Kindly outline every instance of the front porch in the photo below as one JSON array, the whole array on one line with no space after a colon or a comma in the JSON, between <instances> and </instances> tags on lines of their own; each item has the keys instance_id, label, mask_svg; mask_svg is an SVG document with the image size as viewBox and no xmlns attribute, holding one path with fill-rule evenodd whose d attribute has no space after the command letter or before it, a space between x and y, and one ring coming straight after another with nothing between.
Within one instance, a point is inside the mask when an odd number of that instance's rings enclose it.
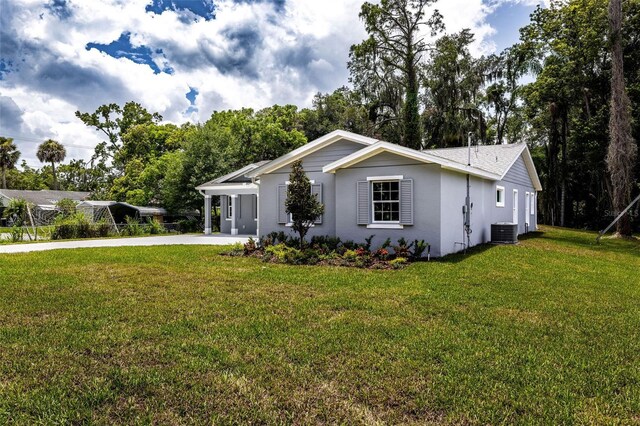
<instances>
[{"instance_id":1,"label":"front porch","mask_svg":"<svg viewBox=\"0 0 640 426\"><path fill-rule=\"evenodd\" d=\"M197 188L204 197L204 202L205 234L209 236L212 232L212 204L214 197L218 197L218 204L220 208L220 233L234 236L241 235L247 235L252 236L259 235L258 211L259 207L258 198L259 196L257 184L248 182L238 182L236 183L226 183L206 184Z\"/></svg>"}]
</instances>

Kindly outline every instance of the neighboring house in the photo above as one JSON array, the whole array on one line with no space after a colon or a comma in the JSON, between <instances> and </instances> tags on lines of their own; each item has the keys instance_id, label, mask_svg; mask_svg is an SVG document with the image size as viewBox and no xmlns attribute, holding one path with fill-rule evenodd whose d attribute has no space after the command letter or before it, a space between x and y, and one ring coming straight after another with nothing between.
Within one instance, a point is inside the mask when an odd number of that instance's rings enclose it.
<instances>
[{"instance_id":1,"label":"neighboring house","mask_svg":"<svg viewBox=\"0 0 640 426\"><path fill-rule=\"evenodd\" d=\"M69 199L78 202L85 200L90 196L90 192L67 191L45 190L14 190L0 189L0 217L3 216L3 211L13 199L22 199L26 201L30 207L29 210L31 221L37 225L48 224L57 214L57 209L56 205L60 200Z\"/></svg>"},{"instance_id":2,"label":"neighboring house","mask_svg":"<svg viewBox=\"0 0 640 426\"><path fill-rule=\"evenodd\" d=\"M12 199L23 199L33 206L43 210L55 210L57 202L63 199L69 199L78 202L84 201L90 196L90 192L67 191L45 190L16 190L0 189L0 205L5 206L5 208Z\"/></svg>"},{"instance_id":3,"label":"neighboring house","mask_svg":"<svg viewBox=\"0 0 640 426\"><path fill-rule=\"evenodd\" d=\"M443 256L463 249L467 237L464 226L464 207L466 203L468 175L470 185L471 221L470 246L488 242L491 238L491 224L509 222L517 224L518 235L537 229L537 194L542 188L533 162L526 144L472 146L469 166L469 148L452 148L419 151L344 131L334 131L272 161L257 163L197 187L205 198L205 233L211 233L211 196L220 196L222 233L264 236L274 231L290 232L291 220L285 209L286 187L292 161L302 160L305 171L312 183L312 190L325 206L325 211L310 230L309 235L331 235L346 240L361 241L375 233L374 245L380 245L388 236L394 241L402 237L408 240L423 239L430 244L432 256Z\"/></svg>"}]
</instances>

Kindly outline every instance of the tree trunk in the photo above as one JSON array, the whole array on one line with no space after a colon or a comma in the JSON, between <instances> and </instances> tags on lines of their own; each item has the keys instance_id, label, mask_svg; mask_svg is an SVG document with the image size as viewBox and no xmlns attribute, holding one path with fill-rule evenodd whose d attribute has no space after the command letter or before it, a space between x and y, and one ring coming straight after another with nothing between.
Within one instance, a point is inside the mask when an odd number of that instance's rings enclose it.
<instances>
[{"instance_id":1,"label":"tree trunk","mask_svg":"<svg viewBox=\"0 0 640 426\"><path fill-rule=\"evenodd\" d=\"M6 186L6 169L4 166L1 168L2 180L2 189L7 189Z\"/></svg>"},{"instance_id":2,"label":"tree trunk","mask_svg":"<svg viewBox=\"0 0 640 426\"><path fill-rule=\"evenodd\" d=\"M55 162L52 161L52 166L53 184L53 188L54 190L58 190L57 177L56 175Z\"/></svg>"},{"instance_id":3,"label":"tree trunk","mask_svg":"<svg viewBox=\"0 0 640 426\"><path fill-rule=\"evenodd\" d=\"M566 183L567 169L566 165L567 159L567 149L568 127L568 120L567 109L563 107L562 114L562 123L561 142L562 140L561 150L562 160L561 158L560 177L560 226L562 227L566 226L566 203L567 193Z\"/></svg>"},{"instance_id":4,"label":"tree trunk","mask_svg":"<svg viewBox=\"0 0 640 426\"><path fill-rule=\"evenodd\" d=\"M609 7L610 40L612 60L611 95L611 103L609 127L610 141L607 156L607 167L611 178L612 188L612 203L615 215L624 210L630 202L634 179L633 175L637 152L637 148L632 137L630 121L630 102L626 92L623 68L623 55L621 34L622 22L622 5L621 0L610 0ZM617 223L617 233L622 236L630 236L632 232L630 215L625 215Z\"/></svg>"},{"instance_id":5,"label":"tree trunk","mask_svg":"<svg viewBox=\"0 0 640 426\"><path fill-rule=\"evenodd\" d=\"M418 93L419 89L416 69L413 63L413 54L407 62L407 87L406 98L403 112L404 130L404 145L411 148L419 150L422 148L420 125Z\"/></svg>"}]
</instances>

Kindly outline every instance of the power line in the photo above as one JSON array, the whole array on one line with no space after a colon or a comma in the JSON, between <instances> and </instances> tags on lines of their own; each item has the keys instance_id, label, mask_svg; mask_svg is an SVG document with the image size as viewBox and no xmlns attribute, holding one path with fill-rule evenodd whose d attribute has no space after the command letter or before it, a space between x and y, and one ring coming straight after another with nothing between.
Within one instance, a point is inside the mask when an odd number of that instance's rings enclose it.
<instances>
[{"instance_id":1,"label":"power line","mask_svg":"<svg viewBox=\"0 0 640 426\"><path fill-rule=\"evenodd\" d=\"M39 144L44 142L44 140L41 140L33 138L19 136L7 135L3 133L4 136L12 139L15 141L29 143L37 143ZM62 145L66 147L71 147L90 150L94 150L95 147L90 147L81 145L64 143Z\"/></svg>"}]
</instances>

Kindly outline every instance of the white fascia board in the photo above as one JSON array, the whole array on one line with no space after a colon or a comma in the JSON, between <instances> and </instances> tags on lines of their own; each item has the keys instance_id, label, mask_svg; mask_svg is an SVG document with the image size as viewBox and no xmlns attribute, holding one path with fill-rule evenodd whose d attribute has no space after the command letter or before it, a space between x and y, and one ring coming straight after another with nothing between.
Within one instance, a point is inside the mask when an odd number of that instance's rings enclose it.
<instances>
[{"instance_id":1,"label":"white fascia board","mask_svg":"<svg viewBox=\"0 0 640 426\"><path fill-rule=\"evenodd\" d=\"M347 168L383 152L388 152L425 163L437 164L446 169L463 173L491 180L499 180L500 176L471 167L466 166L435 156L419 151L382 141L377 143L327 165L323 169L323 173L335 173L338 169Z\"/></svg>"},{"instance_id":2,"label":"white fascia board","mask_svg":"<svg viewBox=\"0 0 640 426\"><path fill-rule=\"evenodd\" d=\"M341 130L336 130L302 146L266 164L251 171L245 175L250 178L254 178L267 173L274 171L325 147L342 139L365 145L372 145L378 141L372 138Z\"/></svg>"},{"instance_id":3,"label":"white fascia board","mask_svg":"<svg viewBox=\"0 0 640 426\"><path fill-rule=\"evenodd\" d=\"M219 181L215 183L223 183L236 178L242 176L247 172L252 170L252 164L245 166L242 168L232 172L226 175L224 175L214 180L215 181Z\"/></svg>"},{"instance_id":4,"label":"white fascia board","mask_svg":"<svg viewBox=\"0 0 640 426\"><path fill-rule=\"evenodd\" d=\"M535 190L540 192L542 189L542 185L530 152L526 143L523 143L520 151L510 165L506 169L500 178L502 181L506 175L521 156L522 156L529 175Z\"/></svg>"},{"instance_id":5,"label":"white fascia board","mask_svg":"<svg viewBox=\"0 0 640 426\"><path fill-rule=\"evenodd\" d=\"M239 183L235 184L224 184L204 185L195 188L203 195L221 195L244 194L257 194L258 190L258 185L251 183Z\"/></svg>"}]
</instances>

